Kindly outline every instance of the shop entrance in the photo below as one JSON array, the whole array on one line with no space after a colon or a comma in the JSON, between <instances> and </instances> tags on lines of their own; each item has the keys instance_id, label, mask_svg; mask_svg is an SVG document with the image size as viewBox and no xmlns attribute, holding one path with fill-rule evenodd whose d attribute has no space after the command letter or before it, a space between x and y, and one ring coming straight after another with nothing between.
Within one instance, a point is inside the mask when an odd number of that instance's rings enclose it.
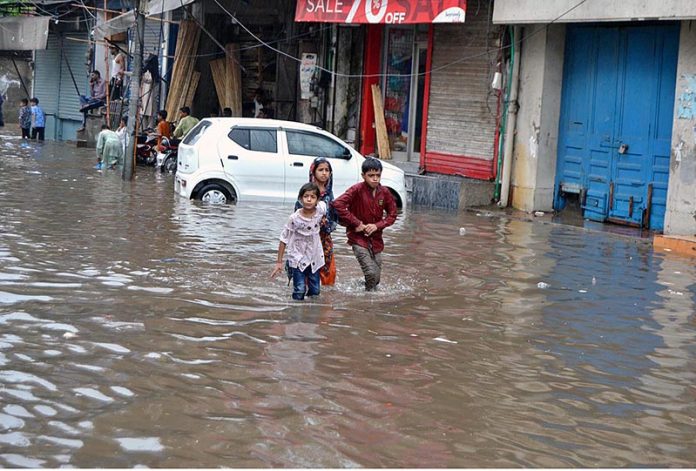
<instances>
[{"instance_id":1,"label":"shop entrance","mask_svg":"<svg viewBox=\"0 0 696 471\"><path fill-rule=\"evenodd\" d=\"M422 132L421 128L425 87L425 75L427 52L427 31L427 25L419 25L415 27L387 27L386 31L383 64L384 76L382 86L384 101L385 119L391 151L394 159L404 161L419 161Z\"/></svg>"}]
</instances>

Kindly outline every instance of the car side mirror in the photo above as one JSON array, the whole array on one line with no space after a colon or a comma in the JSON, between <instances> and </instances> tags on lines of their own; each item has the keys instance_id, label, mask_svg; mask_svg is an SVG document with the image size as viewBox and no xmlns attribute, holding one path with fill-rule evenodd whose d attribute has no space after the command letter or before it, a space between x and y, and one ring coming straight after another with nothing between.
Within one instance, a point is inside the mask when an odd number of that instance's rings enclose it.
<instances>
[{"instance_id":1,"label":"car side mirror","mask_svg":"<svg viewBox=\"0 0 696 471\"><path fill-rule=\"evenodd\" d=\"M343 153L341 156L341 158L348 160L352 157L352 154L349 149L344 149Z\"/></svg>"}]
</instances>

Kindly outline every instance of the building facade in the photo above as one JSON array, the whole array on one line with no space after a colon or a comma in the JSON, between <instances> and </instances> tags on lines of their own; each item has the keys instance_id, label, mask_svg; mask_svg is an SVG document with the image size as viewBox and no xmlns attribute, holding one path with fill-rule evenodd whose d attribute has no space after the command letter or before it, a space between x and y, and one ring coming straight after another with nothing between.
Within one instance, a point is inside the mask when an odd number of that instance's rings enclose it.
<instances>
[{"instance_id":1,"label":"building facade","mask_svg":"<svg viewBox=\"0 0 696 471\"><path fill-rule=\"evenodd\" d=\"M540 3L530 0L496 0L493 15L494 24L521 26L522 34L517 44L521 50L517 125L515 134L510 195L513 207L529 211L562 210L569 205L579 208L585 218L646 228L667 234L692 236L696 234L696 55L696 36L691 19L696 17L696 3L686 0L666 2L648 2L630 0L599 5L593 1L567 0Z\"/></svg>"}]
</instances>

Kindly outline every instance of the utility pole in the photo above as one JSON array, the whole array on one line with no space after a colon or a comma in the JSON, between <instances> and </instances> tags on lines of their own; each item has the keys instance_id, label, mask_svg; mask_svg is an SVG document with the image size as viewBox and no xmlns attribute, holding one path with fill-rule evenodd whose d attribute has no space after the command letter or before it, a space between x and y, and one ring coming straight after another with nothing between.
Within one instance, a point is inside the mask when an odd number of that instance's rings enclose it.
<instances>
[{"instance_id":1,"label":"utility pole","mask_svg":"<svg viewBox=\"0 0 696 471\"><path fill-rule=\"evenodd\" d=\"M130 94L128 112L128 134L130 137L124 158L124 163L122 175L122 180L131 180L134 172L134 154L137 138L135 135L136 123L138 116L138 110L140 103L140 94L142 70L145 26L145 17L144 12L147 2L146 0L136 0L135 16L136 18L136 45L130 89Z\"/></svg>"}]
</instances>

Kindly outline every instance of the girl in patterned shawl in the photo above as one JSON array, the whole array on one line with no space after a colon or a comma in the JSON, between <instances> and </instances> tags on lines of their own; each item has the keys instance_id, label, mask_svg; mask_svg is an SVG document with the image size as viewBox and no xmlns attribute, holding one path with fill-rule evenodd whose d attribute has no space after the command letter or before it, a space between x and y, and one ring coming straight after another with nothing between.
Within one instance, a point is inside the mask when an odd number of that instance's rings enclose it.
<instances>
[{"instance_id":1,"label":"girl in patterned shawl","mask_svg":"<svg viewBox=\"0 0 696 471\"><path fill-rule=\"evenodd\" d=\"M326 158L318 157L313 162L310 167L309 176L309 182L315 183L319 187L320 193L320 201L324 201L329 209L326 215L322 220L320 236L324 253L325 264L320 271L321 285L331 286L335 285L336 269L331 233L336 229L338 217L331 205L334 199L332 188L333 184L333 174L331 164ZM296 211L301 207L301 203L298 201L295 206Z\"/></svg>"}]
</instances>

